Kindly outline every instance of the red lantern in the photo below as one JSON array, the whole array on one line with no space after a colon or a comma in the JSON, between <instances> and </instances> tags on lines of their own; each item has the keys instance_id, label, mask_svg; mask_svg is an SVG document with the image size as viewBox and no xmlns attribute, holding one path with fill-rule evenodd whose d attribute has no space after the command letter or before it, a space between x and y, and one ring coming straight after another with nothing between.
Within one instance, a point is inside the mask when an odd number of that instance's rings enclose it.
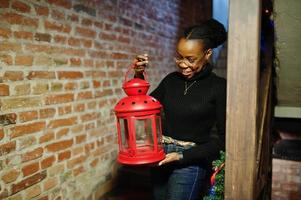
<instances>
[{"instance_id":1,"label":"red lantern","mask_svg":"<svg viewBox=\"0 0 301 200\"><path fill-rule=\"evenodd\" d=\"M147 81L138 78L134 78L128 81L127 82L127 77L129 70L126 74L125 80L123 84L123 89L128 96L121 99L115 107L115 111L117 119L117 125L119 149L118 160L119 163L134 165L154 163L164 159L165 155L161 141L162 136L161 125L161 114L160 114L162 106L156 99L150 96L146 95L150 85Z\"/></svg>"}]
</instances>

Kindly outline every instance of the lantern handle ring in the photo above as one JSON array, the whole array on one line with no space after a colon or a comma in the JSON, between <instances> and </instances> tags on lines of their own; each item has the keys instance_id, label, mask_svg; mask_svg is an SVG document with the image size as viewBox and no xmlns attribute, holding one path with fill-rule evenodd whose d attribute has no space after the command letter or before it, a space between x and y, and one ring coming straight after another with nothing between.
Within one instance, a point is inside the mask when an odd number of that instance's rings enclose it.
<instances>
[{"instance_id":1,"label":"lantern handle ring","mask_svg":"<svg viewBox=\"0 0 301 200\"><path fill-rule=\"evenodd\" d=\"M135 62L129 66L129 67L125 75L124 83L128 81L127 78L131 70L133 70L134 72L135 65L137 61ZM144 79L146 82L148 79L148 77L146 71L144 69L143 73Z\"/></svg>"}]
</instances>

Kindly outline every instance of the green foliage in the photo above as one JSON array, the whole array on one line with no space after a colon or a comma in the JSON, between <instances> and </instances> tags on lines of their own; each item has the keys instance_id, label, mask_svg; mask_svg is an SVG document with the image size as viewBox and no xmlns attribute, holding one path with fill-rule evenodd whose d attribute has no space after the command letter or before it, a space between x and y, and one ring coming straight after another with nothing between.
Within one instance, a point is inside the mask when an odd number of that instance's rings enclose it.
<instances>
[{"instance_id":1,"label":"green foliage","mask_svg":"<svg viewBox=\"0 0 301 200\"><path fill-rule=\"evenodd\" d=\"M204 197L203 200L224 200L224 180L225 170L224 166L216 175L215 178L215 182L213 186L211 187L209 196ZM216 169L221 167L225 162L225 152L221 151L220 154L220 158L217 160L213 161L212 166L213 164L213 169Z\"/></svg>"}]
</instances>

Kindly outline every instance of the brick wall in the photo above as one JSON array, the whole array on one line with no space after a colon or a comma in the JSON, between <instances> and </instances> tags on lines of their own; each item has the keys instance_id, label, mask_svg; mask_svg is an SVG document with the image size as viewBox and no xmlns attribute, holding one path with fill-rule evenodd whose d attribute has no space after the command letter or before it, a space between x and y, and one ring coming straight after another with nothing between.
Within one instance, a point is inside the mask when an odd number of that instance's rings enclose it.
<instances>
[{"instance_id":1,"label":"brick wall","mask_svg":"<svg viewBox=\"0 0 301 200\"><path fill-rule=\"evenodd\" d=\"M73 0L0 0L0 199L96 199L112 187L115 174L117 149L116 142L115 117L112 109L117 101L124 95L121 88L124 73L135 54L147 52L152 60L149 75L153 88L165 74L174 69L173 56L176 39L180 27L202 20L211 13L211 4L204 0L198 1L150 0L146 1L130 0Z\"/></svg>"},{"instance_id":2,"label":"brick wall","mask_svg":"<svg viewBox=\"0 0 301 200\"><path fill-rule=\"evenodd\" d=\"M299 200L301 195L301 162L287 160L277 159L273 159L273 166L272 187L272 200Z\"/></svg>"}]
</instances>

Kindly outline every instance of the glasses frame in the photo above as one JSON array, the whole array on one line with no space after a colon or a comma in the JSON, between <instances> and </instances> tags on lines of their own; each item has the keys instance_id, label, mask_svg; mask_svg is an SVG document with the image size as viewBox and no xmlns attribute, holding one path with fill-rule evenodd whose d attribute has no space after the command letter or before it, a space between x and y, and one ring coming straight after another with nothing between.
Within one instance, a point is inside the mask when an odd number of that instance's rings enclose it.
<instances>
[{"instance_id":1,"label":"glasses frame","mask_svg":"<svg viewBox=\"0 0 301 200\"><path fill-rule=\"evenodd\" d=\"M188 63L192 66L196 65L199 61L207 55L207 51L206 50L203 54L203 55L193 58L193 60L189 60L189 58L184 57L180 54L177 51L176 54L174 57L175 62L178 64L183 62ZM183 57L181 58L178 57Z\"/></svg>"}]
</instances>

